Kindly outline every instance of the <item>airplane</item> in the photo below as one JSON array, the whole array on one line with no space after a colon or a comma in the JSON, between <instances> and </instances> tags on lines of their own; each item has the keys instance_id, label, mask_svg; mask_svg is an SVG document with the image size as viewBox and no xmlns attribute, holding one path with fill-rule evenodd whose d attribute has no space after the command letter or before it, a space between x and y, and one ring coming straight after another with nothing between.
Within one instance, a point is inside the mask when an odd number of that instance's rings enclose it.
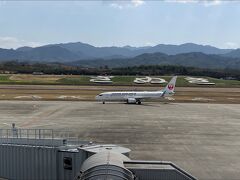
<instances>
[{"instance_id":1,"label":"airplane","mask_svg":"<svg viewBox=\"0 0 240 180\"><path fill-rule=\"evenodd\" d=\"M141 104L142 100L149 99L156 99L163 98L165 97L174 95L174 91L176 82L177 76L174 76L167 85L164 89L157 91L130 91L112 92L107 92L101 93L94 98L98 101L102 101L102 102L104 105L106 101L124 101L128 104Z\"/></svg>"}]
</instances>

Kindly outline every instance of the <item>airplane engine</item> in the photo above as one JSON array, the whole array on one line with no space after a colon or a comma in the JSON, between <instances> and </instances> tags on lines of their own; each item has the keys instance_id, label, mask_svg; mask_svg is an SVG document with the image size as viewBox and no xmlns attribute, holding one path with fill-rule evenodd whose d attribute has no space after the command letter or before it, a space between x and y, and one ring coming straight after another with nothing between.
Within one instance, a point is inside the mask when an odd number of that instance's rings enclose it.
<instances>
[{"instance_id":1,"label":"airplane engine","mask_svg":"<svg viewBox=\"0 0 240 180\"><path fill-rule=\"evenodd\" d=\"M127 103L132 104L136 104L136 102L137 102L135 98L128 98L127 101Z\"/></svg>"}]
</instances>

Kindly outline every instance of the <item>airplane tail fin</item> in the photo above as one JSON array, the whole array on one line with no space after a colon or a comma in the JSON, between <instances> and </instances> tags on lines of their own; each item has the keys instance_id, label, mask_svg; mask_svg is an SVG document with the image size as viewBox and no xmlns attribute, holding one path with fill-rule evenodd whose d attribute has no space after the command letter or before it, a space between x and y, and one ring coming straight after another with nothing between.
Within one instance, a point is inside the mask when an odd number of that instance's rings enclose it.
<instances>
[{"instance_id":1,"label":"airplane tail fin","mask_svg":"<svg viewBox=\"0 0 240 180\"><path fill-rule=\"evenodd\" d=\"M177 76L174 76L169 82L165 88L163 90L163 96L170 96L174 94L175 85L176 85Z\"/></svg>"}]
</instances>

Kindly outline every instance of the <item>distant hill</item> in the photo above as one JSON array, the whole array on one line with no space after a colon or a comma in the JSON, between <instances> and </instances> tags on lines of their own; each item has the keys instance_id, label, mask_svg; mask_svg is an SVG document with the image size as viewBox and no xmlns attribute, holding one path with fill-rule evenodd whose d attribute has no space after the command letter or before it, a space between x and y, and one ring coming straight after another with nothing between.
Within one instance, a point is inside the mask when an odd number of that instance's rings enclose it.
<instances>
[{"instance_id":1,"label":"distant hill","mask_svg":"<svg viewBox=\"0 0 240 180\"><path fill-rule=\"evenodd\" d=\"M80 53L84 55L82 58L94 59L97 58L108 58L113 56L117 56L130 57L135 56L137 53L132 49L128 47L95 47L91 45L79 42L75 43L71 43L61 44L57 44L57 45L67 49L72 52L79 54Z\"/></svg>"},{"instance_id":2,"label":"distant hill","mask_svg":"<svg viewBox=\"0 0 240 180\"><path fill-rule=\"evenodd\" d=\"M174 55L168 55L161 53L150 53L140 55L133 58L121 59L112 59L110 60L98 59L90 61L84 60L86 61L78 61L70 63L68 64L73 65L91 67L109 66L110 67L125 67L129 66L150 65L178 65L191 67L206 68L223 69L227 68L236 69L240 70L240 58L234 58L224 57L217 55L209 55L202 53L195 52L191 53L186 53Z\"/></svg>"},{"instance_id":3,"label":"distant hill","mask_svg":"<svg viewBox=\"0 0 240 180\"><path fill-rule=\"evenodd\" d=\"M240 58L240 49L235 49L237 50L232 50L231 52L224 54L224 56L229 57L236 58Z\"/></svg>"},{"instance_id":4,"label":"distant hill","mask_svg":"<svg viewBox=\"0 0 240 180\"><path fill-rule=\"evenodd\" d=\"M206 45L200 45L192 43L184 43L186 44L176 45L168 45L160 44L156 46L149 48L146 51L146 53L150 53L161 52L169 55L173 55L185 53L196 52L201 52L205 54L225 54L231 51L231 49L220 49L212 46Z\"/></svg>"},{"instance_id":5,"label":"distant hill","mask_svg":"<svg viewBox=\"0 0 240 180\"><path fill-rule=\"evenodd\" d=\"M133 47L129 46L119 47L95 47L91 45L79 42L75 43L58 44L56 44L71 51L75 53L79 53L80 52L84 54L86 59L86 57L93 58L105 58L113 56L133 57L139 55L146 53L154 53L159 52L164 53L170 55L174 55L182 53L199 52L201 52L207 54L224 54L228 53L232 51L232 49L220 49L212 46L208 46L200 45L192 43L188 43L180 45L170 45L160 44L156 46Z\"/></svg>"},{"instance_id":6,"label":"distant hill","mask_svg":"<svg viewBox=\"0 0 240 180\"><path fill-rule=\"evenodd\" d=\"M15 50L11 49L4 49L0 48L0 60L4 61L13 60L14 60L21 56L21 53Z\"/></svg>"},{"instance_id":7,"label":"distant hill","mask_svg":"<svg viewBox=\"0 0 240 180\"><path fill-rule=\"evenodd\" d=\"M32 47L24 46L16 49L18 51L24 52L29 51L33 49Z\"/></svg>"},{"instance_id":8,"label":"distant hill","mask_svg":"<svg viewBox=\"0 0 240 180\"><path fill-rule=\"evenodd\" d=\"M22 57L20 58L32 61L38 61L57 62L66 62L72 60L77 60L79 59L79 55L72 52L66 49L59 46L51 45L53 46L45 46L34 48L30 50L23 52L22 53Z\"/></svg>"},{"instance_id":9,"label":"distant hill","mask_svg":"<svg viewBox=\"0 0 240 180\"><path fill-rule=\"evenodd\" d=\"M34 48L26 47L18 48L17 50L9 49L0 49L0 61L8 61L12 60L25 61L33 62L37 61L42 62L66 62L81 59L78 54L76 54L66 49L59 46L52 45L50 46L45 46Z\"/></svg>"},{"instance_id":10,"label":"distant hill","mask_svg":"<svg viewBox=\"0 0 240 180\"><path fill-rule=\"evenodd\" d=\"M221 49L211 46L207 46L190 43L179 45L168 45L160 44L156 46L130 47L132 46L116 47L96 47L85 43L77 42L76 43L72 43L52 44L34 48L30 47L21 47L15 50L11 49L0 49L0 61L16 60L23 61L29 61L52 62L70 62L80 60L84 60L105 59L118 59L131 58L147 53L163 53L169 55L173 55L186 53L199 52L206 54L216 54L221 55L230 54L235 50L229 49Z\"/></svg>"}]
</instances>

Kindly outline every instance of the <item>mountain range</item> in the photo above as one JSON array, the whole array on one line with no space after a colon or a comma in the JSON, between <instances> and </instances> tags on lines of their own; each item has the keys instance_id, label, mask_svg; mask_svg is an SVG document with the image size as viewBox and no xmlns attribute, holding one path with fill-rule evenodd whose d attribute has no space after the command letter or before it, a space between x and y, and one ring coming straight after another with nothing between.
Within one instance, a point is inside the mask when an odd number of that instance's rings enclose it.
<instances>
[{"instance_id":1,"label":"mountain range","mask_svg":"<svg viewBox=\"0 0 240 180\"><path fill-rule=\"evenodd\" d=\"M170 64L191 65L199 67L203 66L203 64L211 64L210 66L214 68L239 67L234 65L239 62L240 56L240 49L222 49L207 45L200 45L192 43L187 43L179 45L171 45L161 44L154 46L132 47L133 46L115 47L96 47L85 43L78 42L72 43L51 44L34 48L30 47L21 47L17 49L0 49L0 62L13 60L35 62L44 62L48 63L51 62L68 63L85 66L107 65L111 66L147 64Z\"/></svg>"},{"instance_id":2,"label":"mountain range","mask_svg":"<svg viewBox=\"0 0 240 180\"><path fill-rule=\"evenodd\" d=\"M169 55L161 53L148 53L140 55L135 57L122 59L112 59L108 60L104 59L97 59L89 61L87 60L82 60L69 63L67 64L71 65L87 67L102 67L107 66L112 68L121 67L125 67L145 65L177 65L181 66L192 67L216 69L235 69L240 70L240 58L232 58L216 55L209 55L199 52L194 52L192 53L186 53L174 55Z\"/></svg>"}]
</instances>

